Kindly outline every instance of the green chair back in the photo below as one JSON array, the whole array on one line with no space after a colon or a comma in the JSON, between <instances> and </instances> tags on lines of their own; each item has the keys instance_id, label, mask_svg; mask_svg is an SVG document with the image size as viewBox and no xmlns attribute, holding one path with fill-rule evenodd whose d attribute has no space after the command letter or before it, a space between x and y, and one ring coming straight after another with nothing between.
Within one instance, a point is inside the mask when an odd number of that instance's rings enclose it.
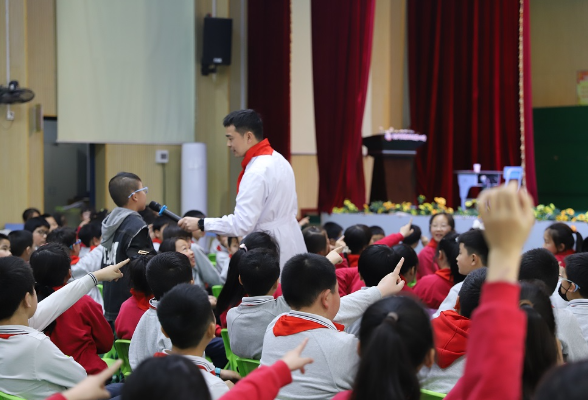
<instances>
[{"instance_id":1,"label":"green chair back","mask_svg":"<svg viewBox=\"0 0 588 400\"><path fill-rule=\"evenodd\" d=\"M98 284L97 287L99 290L101 294L102 297L103 295L103 286L102 284Z\"/></svg>"},{"instance_id":2,"label":"green chair back","mask_svg":"<svg viewBox=\"0 0 588 400\"><path fill-rule=\"evenodd\" d=\"M228 362L227 367L228 365L228 368L234 371L238 371L237 358L238 358L232 351L230 347L230 343L228 333L228 328L227 330L226 328L221 330L221 336L223 340L225 348L225 351Z\"/></svg>"},{"instance_id":3,"label":"green chair back","mask_svg":"<svg viewBox=\"0 0 588 400\"><path fill-rule=\"evenodd\" d=\"M121 371L124 376L127 377L131 374L132 370L130 365L129 360L128 354L131 341L129 340L119 339L115 341L114 346L117 352L119 357L123 362L121 366Z\"/></svg>"},{"instance_id":4,"label":"green chair back","mask_svg":"<svg viewBox=\"0 0 588 400\"><path fill-rule=\"evenodd\" d=\"M420 400L437 400L445 398L448 395L446 394L430 391L425 389L421 389L421 395Z\"/></svg>"},{"instance_id":5,"label":"green chair back","mask_svg":"<svg viewBox=\"0 0 588 400\"><path fill-rule=\"evenodd\" d=\"M223 288L223 285L216 285L212 286L212 295L217 298L219 297L219 295Z\"/></svg>"},{"instance_id":6,"label":"green chair back","mask_svg":"<svg viewBox=\"0 0 588 400\"><path fill-rule=\"evenodd\" d=\"M243 377L247 376L249 373L256 369L260 366L260 360L250 359L245 358L237 357L237 362L238 370L239 374Z\"/></svg>"},{"instance_id":7,"label":"green chair back","mask_svg":"<svg viewBox=\"0 0 588 400\"><path fill-rule=\"evenodd\" d=\"M7 394L3 392L0 392L0 400L24 400L23 398L13 395Z\"/></svg>"},{"instance_id":8,"label":"green chair back","mask_svg":"<svg viewBox=\"0 0 588 400\"><path fill-rule=\"evenodd\" d=\"M210 261L213 265L216 265L216 253L210 253L209 252L208 257Z\"/></svg>"}]
</instances>

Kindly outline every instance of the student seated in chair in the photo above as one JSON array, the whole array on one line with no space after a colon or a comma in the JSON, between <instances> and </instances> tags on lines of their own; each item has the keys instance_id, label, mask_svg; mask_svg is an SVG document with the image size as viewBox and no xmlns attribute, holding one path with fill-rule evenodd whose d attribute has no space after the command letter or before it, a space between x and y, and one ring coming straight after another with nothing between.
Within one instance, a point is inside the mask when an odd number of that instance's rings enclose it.
<instances>
[{"instance_id":1,"label":"student seated in chair","mask_svg":"<svg viewBox=\"0 0 588 400\"><path fill-rule=\"evenodd\" d=\"M209 343L215 338L216 322L207 294L200 287L188 284L180 284L165 294L158 306L157 315L161 324L161 330L165 336L171 340L172 346L171 350L165 350L155 356L165 356L171 354L177 354L187 357L199 368L211 394L213 400L218 399L233 386L229 380L236 381L241 378L236 371L222 370L204 358L204 352Z\"/></svg>"}]
</instances>

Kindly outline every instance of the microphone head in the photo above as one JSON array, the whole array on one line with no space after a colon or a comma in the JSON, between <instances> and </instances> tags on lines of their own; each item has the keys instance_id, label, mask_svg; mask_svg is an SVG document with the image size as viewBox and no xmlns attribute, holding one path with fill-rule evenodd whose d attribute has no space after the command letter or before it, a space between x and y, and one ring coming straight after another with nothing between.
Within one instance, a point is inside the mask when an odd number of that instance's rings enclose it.
<instances>
[{"instance_id":1,"label":"microphone head","mask_svg":"<svg viewBox=\"0 0 588 400\"><path fill-rule=\"evenodd\" d=\"M151 201L148 205L149 208L154 211L158 213L160 212L162 206L158 203L154 201Z\"/></svg>"}]
</instances>

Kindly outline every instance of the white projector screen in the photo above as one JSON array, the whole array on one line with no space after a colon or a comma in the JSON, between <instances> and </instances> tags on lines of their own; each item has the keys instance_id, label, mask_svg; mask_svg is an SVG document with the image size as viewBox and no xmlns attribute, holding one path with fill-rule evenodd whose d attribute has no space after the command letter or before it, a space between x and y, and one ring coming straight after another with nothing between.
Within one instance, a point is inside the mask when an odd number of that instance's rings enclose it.
<instances>
[{"instance_id":1,"label":"white projector screen","mask_svg":"<svg viewBox=\"0 0 588 400\"><path fill-rule=\"evenodd\" d=\"M195 23L194 0L57 0L57 37L59 142L175 144L194 141L195 111Z\"/></svg>"}]
</instances>

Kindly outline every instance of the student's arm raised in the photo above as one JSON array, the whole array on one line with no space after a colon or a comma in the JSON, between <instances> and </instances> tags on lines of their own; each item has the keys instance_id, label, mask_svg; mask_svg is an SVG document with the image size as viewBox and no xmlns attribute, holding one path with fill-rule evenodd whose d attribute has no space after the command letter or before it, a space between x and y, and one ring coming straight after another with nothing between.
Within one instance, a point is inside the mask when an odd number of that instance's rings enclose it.
<instances>
[{"instance_id":1,"label":"student's arm raised","mask_svg":"<svg viewBox=\"0 0 588 400\"><path fill-rule=\"evenodd\" d=\"M117 264L109 266L102 269L86 275L83 278L75 280L59 290L55 292L39 303L36 311L32 318L28 321L30 327L42 331L58 317L75 303L93 287L100 281L111 281L116 280L122 277L120 269L129 262L129 259Z\"/></svg>"},{"instance_id":2,"label":"student's arm raised","mask_svg":"<svg viewBox=\"0 0 588 400\"><path fill-rule=\"evenodd\" d=\"M522 249L534 223L534 218L531 198L524 192L517 192L517 185L511 185L504 187L494 188L483 192L478 201L479 212L485 227L485 235L489 248L488 268L486 283L483 287L479 306L473 314L467 349L467 356L464 375L445 399L449 400L460 399L484 400L488 399L515 400L521 399L522 389L522 376L526 329L525 314L519 308L519 299L520 289L517 283Z\"/></svg>"}]
</instances>

